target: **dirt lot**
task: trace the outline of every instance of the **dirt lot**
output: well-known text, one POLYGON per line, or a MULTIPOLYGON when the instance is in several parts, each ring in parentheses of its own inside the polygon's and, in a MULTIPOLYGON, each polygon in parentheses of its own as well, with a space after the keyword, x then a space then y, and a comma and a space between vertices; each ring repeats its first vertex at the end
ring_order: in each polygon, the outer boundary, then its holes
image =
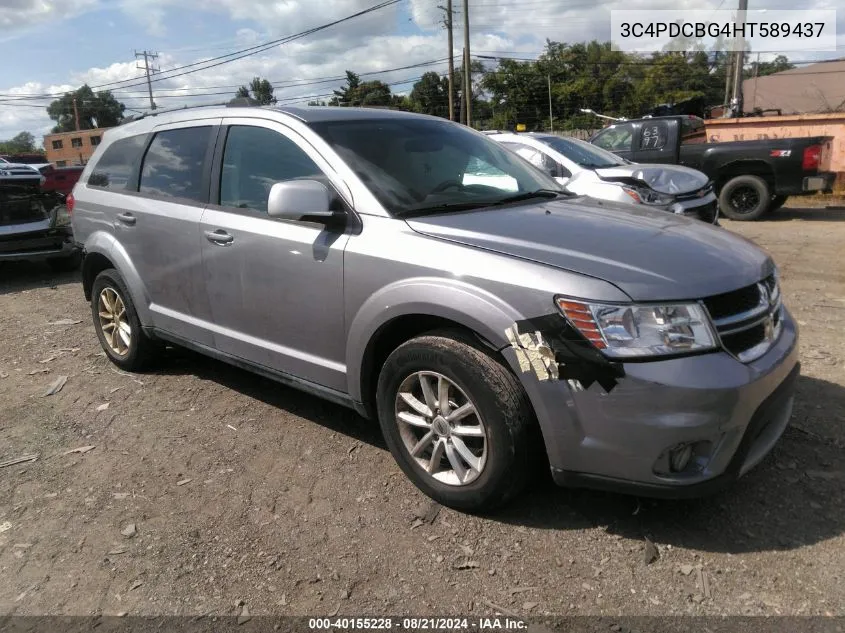
POLYGON ((0 468, 0 614, 233 614, 242 600, 253 614, 491 614, 490 602, 523 615, 556 614, 830 614, 845 615, 845 331, 845 210, 783 209, 763 223, 723 223, 769 249, 781 268, 786 298, 801 327, 803 370, 793 424, 771 456, 732 489, 711 499, 689 502, 652 502, 624 496, 558 489, 542 478, 519 501, 494 517, 478 518, 443 509, 430 521, 416 519, 431 506, 401 473, 384 446, 376 426, 343 409, 200 356, 173 351, 156 374, 130 375, 116 371, 101 354, 76 276, 53 277, 45 266, 4 265, 0 274, 0 460, 38 453, 37 461, 0 468), (659 559, 644 565, 646 537, 658 547, 659 559), (45 397, 45 391, 61 374, 69 378, 59 393, 45 397))

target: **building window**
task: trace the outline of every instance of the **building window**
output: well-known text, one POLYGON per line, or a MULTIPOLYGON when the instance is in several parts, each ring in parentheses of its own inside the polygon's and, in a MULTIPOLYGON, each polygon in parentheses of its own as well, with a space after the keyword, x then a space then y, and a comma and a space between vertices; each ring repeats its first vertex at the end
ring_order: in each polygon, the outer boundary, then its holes
POLYGON ((91 136, 90 138, 90 142, 91 146, 96 146, 100 144, 101 138, 98 134, 97 136, 91 136))
POLYGON ((57 150, 59 150, 63 148, 63 144, 62 140, 53 140, 52 143, 52 149, 57 150))
POLYGON ((59 167, 64 167, 66 166, 66 162, 65 160, 61 160, 56 162, 56 166, 59 167))
POLYGON ((73 138, 71 139, 72 147, 75 148, 81 148, 82 146, 82 139, 80 138, 73 138))

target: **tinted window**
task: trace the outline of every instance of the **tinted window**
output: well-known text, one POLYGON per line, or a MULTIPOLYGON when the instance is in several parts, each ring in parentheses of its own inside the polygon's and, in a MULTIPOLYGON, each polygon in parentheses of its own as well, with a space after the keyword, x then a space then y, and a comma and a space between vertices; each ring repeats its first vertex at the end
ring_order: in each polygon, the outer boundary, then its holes
POLYGON ((539 149, 521 143, 503 142, 502 144, 530 162, 534 166, 548 174, 555 176, 561 175, 572 176, 565 168, 539 149))
POLYGON ((641 134, 640 149, 645 150, 657 150, 661 149, 666 145, 668 130, 668 124, 664 121, 659 121, 655 122, 650 122, 643 125, 641 134))
MULTIPOLYGON (((109 145, 94 167, 88 181, 89 186, 101 187, 111 189, 125 189, 143 150, 146 138, 143 134, 118 140, 109 145)), ((57 166, 64 166, 67 161, 58 161, 57 166)))
POLYGON ((497 142, 451 122, 434 119, 396 116, 379 120, 375 111, 371 119, 314 122, 310 125, 339 155, 390 213, 398 214, 423 211, 454 210, 469 206, 480 208, 497 203, 512 196, 514 192, 533 192, 539 189, 562 190, 556 181, 532 168, 497 142))
POLYGON ((204 198, 201 185, 204 161, 212 128, 208 126, 163 131, 156 134, 145 157, 141 173, 139 190, 143 193, 182 198, 191 200, 200 201, 204 198))
POLYGON ((266 212, 270 189, 274 183, 296 179, 317 179, 329 184, 320 169, 293 141, 278 133, 265 128, 245 126, 234 126, 229 129, 226 141, 220 187, 220 204, 227 207, 246 208, 266 212))
POLYGON ((632 144, 632 132, 630 126, 621 127, 611 126, 598 134, 592 142, 596 145, 604 149, 611 151, 626 151, 631 150, 632 144))
POLYGON ((585 168, 599 168, 623 165, 627 162, 615 154, 589 143, 572 138, 550 137, 543 137, 542 142, 548 145, 570 160, 585 168))

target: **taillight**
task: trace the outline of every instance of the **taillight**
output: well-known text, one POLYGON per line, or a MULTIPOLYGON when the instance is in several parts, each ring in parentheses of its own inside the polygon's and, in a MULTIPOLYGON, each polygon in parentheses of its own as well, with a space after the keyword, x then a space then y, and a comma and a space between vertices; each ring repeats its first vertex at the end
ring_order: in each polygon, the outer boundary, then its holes
POLYGON ((802 168, 805 171, 815 170, 819 167, 822 148, 821 145, 813 145, 806 148, 803 153, 802 168))
POLYGON ((68 213, 71 214, 73 213, 73 209, 75 204, 75 200, 72 191, 66 198, 66 202, 65 202, 68 213))

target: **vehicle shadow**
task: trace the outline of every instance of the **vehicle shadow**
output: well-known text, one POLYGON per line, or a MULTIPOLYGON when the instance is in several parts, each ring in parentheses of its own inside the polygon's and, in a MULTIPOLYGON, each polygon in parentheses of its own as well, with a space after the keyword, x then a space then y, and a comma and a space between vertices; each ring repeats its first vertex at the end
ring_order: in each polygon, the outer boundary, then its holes
POLYGON ((332 431, 346 435, 354 439, 381 449, 387 450, 377 422, 364 419, 352 410, 279 383, 272 380, 184 348, 168 347, 164 360, 151 373, 158 375, 194 375, 202 379, 211 381, 281 410, 318 424, 332 431))
POLYGON ((845 221, 845 207, 835 207, 831 208, 819 207, 812 208, 786 207, 781 208, 767 215, 764 219, 766 221, 788 221, 792 220, 809 221, 845 221))
MULTIPOLYGON (((845 483, 845 443, 837 438, 825 438, 790 427, 776 448, 759 467, 716 496, 693 500, 654 500, 597 491, 563 489, 554 485, 547 470, 540 467, 527 491, 508 506, 485 517, 492 521, 541 529, 566 530, 602 526, 609 533, 635 539, 649 538, 652 542, 707 551, 735 553, 793 549, 832 538, 845 532, 845 483)), ((369 445, 387 450, 377 423, 362 418, 350 410, 184 349, 170 349, 164 364, 155 374, 196 375, 369 445)), ((816 408, 800 406, 802 397, 813 397, 813 402, 831 404, 821 413, 839 415, 845 408, 845 389, 837 384, 802 376, 799 381, 793 424, 812 429, 811 415, 816 415, 816 408)))
POLYGON ((79 271, 60 273, 54 272, 47 264, 40 262, 18 261, 14 262, 0 262, 0 295, 43 287, 56 287, 60 285, 75 283, 81 283, 81 275, 79 271))

